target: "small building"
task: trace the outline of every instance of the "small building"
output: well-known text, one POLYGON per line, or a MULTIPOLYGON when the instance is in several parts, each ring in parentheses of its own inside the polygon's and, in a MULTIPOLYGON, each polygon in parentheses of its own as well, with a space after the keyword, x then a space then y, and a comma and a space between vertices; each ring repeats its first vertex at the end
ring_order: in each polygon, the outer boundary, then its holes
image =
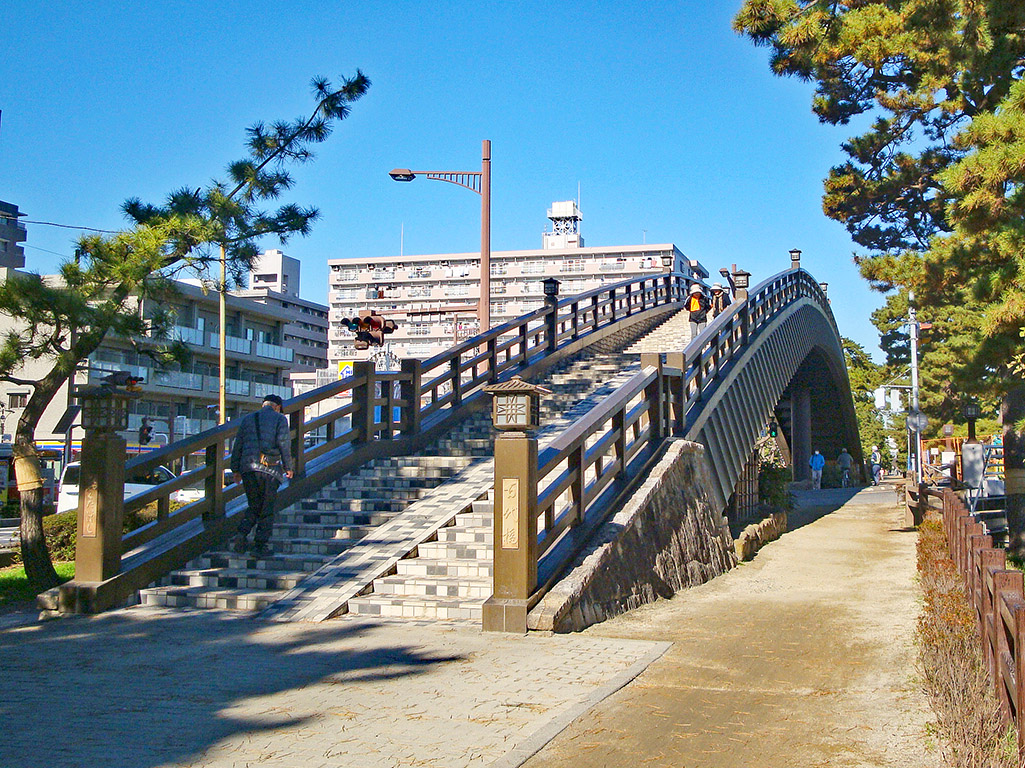
POLYGON ((23 215, 15 204, 0 201, 0 268, 20 269, 25 266, 24 249, 19 245, 27 239, 27 231, 25 225, 17 220, 23 215))

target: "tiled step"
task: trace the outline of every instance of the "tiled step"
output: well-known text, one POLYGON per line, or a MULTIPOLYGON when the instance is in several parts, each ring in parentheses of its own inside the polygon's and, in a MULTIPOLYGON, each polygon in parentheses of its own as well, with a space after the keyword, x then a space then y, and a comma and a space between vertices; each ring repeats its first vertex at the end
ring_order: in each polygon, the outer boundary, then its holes
POLYGON ((492 593, 492 583, 490 579, 444 578, 410 578, 395 576, 388 576, 374 581, 374 595, 363 596, 369 600, 373 596, 458 597, 467 600, 486 600, 492 593))
POLYGON ((370 596, 351 599, 348 604, 350 613, 358 615, 416 619, 431 619, 453 621, 480 622, 482 613, 482 600, 466 600, 459 598, 422 598, 403 596, 370 596))
POLYGON ((419 557, 433 560, 466 559, 476 560, 489 559, 493 557, 492 542, 467 542, 435 541, 433 542, 424 542, 418 546, 419 557))
POLYGON ((443 559, 408 558, 397 562, 397 575, 401 576, 424 577, 431 577, 438 576, 448 578, 468 577, 473 579, 480 578, 491 578, 493 567, 491 560, 483 561, 472 559, 447 558, 443 559))
POLYGON ((316 570, 331 558, 320 555, 275 553, 269 556, 257 558, 247 554, 238 554, 221 551, 213 551, 196 558, 188 566, 196 569, 215 568, 254 569, 272 571, 310 572, 316 570))
POLYGON ((207 608, 240 611, 257 611, 266 608, 283 595, 285 591, 246 589, 213 589, 206 587, 161 586, 149 588, 141 591, 141 600, 143 605, 157 605, 175 607, 207 608))
POLYGON ((168 583, 164 586, 182 586, 189 587, 198 586, 215 587, 221 589, 244 589, 281 591, 293 588, 308 575, 305 571, 279 571, 260 569, 222 568, 207 568, 205 569, 187 569, 176 571, 168 577, 168 583))

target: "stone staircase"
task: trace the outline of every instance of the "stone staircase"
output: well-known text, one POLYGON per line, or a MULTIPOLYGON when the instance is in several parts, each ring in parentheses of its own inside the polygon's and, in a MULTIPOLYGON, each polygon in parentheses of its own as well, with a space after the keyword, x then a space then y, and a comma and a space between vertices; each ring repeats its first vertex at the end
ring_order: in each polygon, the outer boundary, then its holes
MULTIPOLYGON (((374 580, 368 592, 348 601, 348 612, 357 615, 448 620, 466 620, 480 623, 483 603, 492 593, 493 533, 493 493, 489 493, 488 498, 472 502, 470 510, 456 514, 452 524, 438 530, 436 540, 421 543, 412 555, 397 562, 395 573, 374 580)), ((637 369, 637 361, 624 354, 610 354, 599 358, 580 361, 554 373, 544 383, 553 393, 542 401, 541 421, 549 425, 537 435, 541 446, 586 412, 637 369)))
POLYGON ((636 341, 625 349, 625 355, 639 355, 643 353, 659 352, 682 351, 691 340, 691 336, 689 324, 689 313, 683 309, 674 314, 650 332, 636 341))
MULTIPOLYGON (((264 610, 376 529, 400 515, 409 505, 427 498, 449 479, 493 455, 490 411, 484 410, 465 420, 416 455, 375 460, 316 494, 276 514, 270 544, 272 554, 260 557, 219 549, 205 554, 164 578, 159 584, 139 591, 142 604, 250 611, 264 610)), ((422 542, 411 557, 398 561, 395 574, 373 581, 372 593, 349 601, 350 613, 452 619, 480 619, 480 607, 491 591, 491 509, 489 501, 476 501, 469 512, 454 514, 453 524, 438 530, 436 541, 422 542)), ((636 369, 636 357, 615 353, 563 362, 542 383, 554 392, 542 405, 542 422, 549 425, 541 434, 555 434, 590 408, 624 376, 624 368, 636 369)))

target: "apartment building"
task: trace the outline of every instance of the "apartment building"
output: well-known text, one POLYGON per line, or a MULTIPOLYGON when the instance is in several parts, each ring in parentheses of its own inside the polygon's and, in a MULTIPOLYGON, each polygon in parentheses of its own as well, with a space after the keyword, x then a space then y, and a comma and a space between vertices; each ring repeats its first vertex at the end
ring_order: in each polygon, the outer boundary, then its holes
POLYGON ((23 215, 15 204, 0 201, 0 268, 19 269, 25 266, 24 250, 19 244, 27 239, 26 226, 17 220, 23 215))
MULTIPOLYGON (((329 260, 329 357, 333 371, 343 369, 351 360, 373 358, 385 369, 403 357, 428 358, 479 332, 477 313, 480 279, 480 253, 454 253, 447 254, 329 260), (384 349, 354 350, 352 333, 340 326, 340 319, 354 316, 364 308, 390 316, 399 326, 384 349)), ((491 322, 494 327, 544 305, 542 280, 552 276, 560 281, 560 295, 576 294, 624 280, 656 275, 665 271, 664 262, 671 260, 675 270, 701 278, 708 276, 701 264, 689 261, 674 244, 649 244, 609 247, 585 247, 580 231, 581 213, 574 201, 555 202, 547 213, 553 229, 544 233, 542 248, 533 250, 491 252, 491 322)))
MULTIPOLYGON (((172 311, 177 321, 171 336, 185 343, 192 356, 187 364, 160 368, 147 353, 157 348, 157 342, 143 337, 129 339, 111 336, 85 361, 73 385, 96 383, 113 371, 127 371, 144 379, 141 396, 132 402, 126 439, 132 447, 143 418, 149 417, 154 427, 155 445, 173 441, 216 425, 219 388, 219 356, 218 294, 189 283, 177 283, 179 295, 161 308, 172 311)), ((258 408, 265 394, 273 393, 287 399, 293 395, 288 377, 296 353, 283 344, 284 329, 292 317, 285 310, 229 294, 226 298, 226 392, 228 419, 258 408)), ((65 434, 54 429, 71 403, 67 385, 53 399, 37 429, 37 443, 45 447, 61 447, 65 434)), ((0 383, 0 403, 8 412, 7 421, 9 434, 31 394, 31 387, 0 383)), ((28 380, 38 379, 50 368, 46 361, 29 364, 17 374, 28 380)), ((138 303, 138 311, 144 315, 154 310, 147 299, 138 303)), ((0 315, 0 328, 13 326, 13 321, 0 315)), ((8 279, 14 271, 0 268, 0 280, 8 279)), ((73 432, 76 442, 81 436, 81 431, 73 432)))
POLYGON ((271 249, 260 253, 249 276, 249 288, 231 292, 236 296, 281 309, 289 319, 282 332, 283 346, 293 349, 294 355, 292 370, 294 374, 311 372, 328 367, 328 306, 299 297, 301 270, 299 261, 287 256, 280 251, 271 249))

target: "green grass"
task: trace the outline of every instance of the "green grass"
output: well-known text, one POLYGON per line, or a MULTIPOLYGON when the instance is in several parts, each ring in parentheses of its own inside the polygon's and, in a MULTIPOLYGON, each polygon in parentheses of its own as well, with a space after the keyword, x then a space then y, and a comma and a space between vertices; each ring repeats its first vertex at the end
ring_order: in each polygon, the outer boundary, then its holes
MULTIPOLYGON (((19 565, 0 569, 0 609, 17 603, 30 601, 38 594, 29 587, 23 566, 19 565)), ((53 566, 62 580, 68 580, 74 577, 75 562, 56 562, 53 566)))

